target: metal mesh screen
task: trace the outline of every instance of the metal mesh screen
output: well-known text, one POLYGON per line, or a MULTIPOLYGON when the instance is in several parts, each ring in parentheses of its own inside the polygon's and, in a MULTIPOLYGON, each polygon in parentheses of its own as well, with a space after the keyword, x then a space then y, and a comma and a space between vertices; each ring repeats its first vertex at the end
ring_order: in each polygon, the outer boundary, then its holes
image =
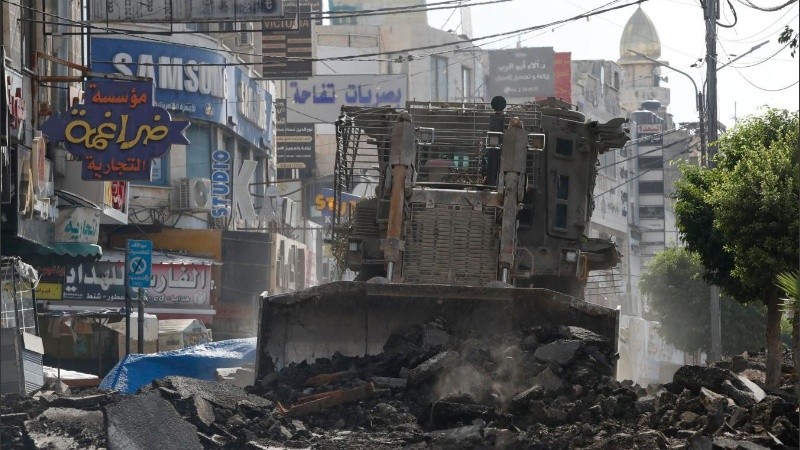
POLYGON ((403 274, 407 282, 480 286, 496 279, 498 260, 498 232, 496 224, 497 208, 485 208, 476 211, 472 206, 449 205, 439 205, 428 207, 421 203, 412 203, 411 208, 411 218, 406 223, 406 249, 403 260, 403 274))

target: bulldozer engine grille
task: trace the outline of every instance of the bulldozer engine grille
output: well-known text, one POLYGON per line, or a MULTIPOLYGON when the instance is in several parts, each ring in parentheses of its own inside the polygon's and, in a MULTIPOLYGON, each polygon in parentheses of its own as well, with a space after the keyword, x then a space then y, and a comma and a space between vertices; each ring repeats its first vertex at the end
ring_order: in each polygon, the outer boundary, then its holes
POLYGON ((378 198, 373 198, 358 203, 355 209, 353 224, 353 228, 352 237, 365 239, 370 238, 377 238, 379 231, 376 221, 378 205, 378 198))
POLYGON ((403 276, 406 282, 419 283, 482 286, 496 279, 499 247, 496 220, 498 209, 485 207, 481 210, 475 210, 472 206, 450 205, 439 205, 428 207, 422 203, 411 203, 411 218, 406 223, 405 250, 403 258, 403 276))

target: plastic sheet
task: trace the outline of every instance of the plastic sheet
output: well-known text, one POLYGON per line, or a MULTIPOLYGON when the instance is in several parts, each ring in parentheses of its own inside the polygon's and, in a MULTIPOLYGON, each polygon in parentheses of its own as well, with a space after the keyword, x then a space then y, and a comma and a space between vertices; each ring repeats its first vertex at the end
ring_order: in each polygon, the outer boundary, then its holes
POLYGON ((181 376, 214 381, 217 368, 236 367, 254 363, 256 352, 256 338, 246 338, 214 342, 172 351, 152 354, 131 354, 118 363, 106 376, 99 385, 101 389, 118 391, 127 394, 132 394, 153 381, 169 376, 181 376))

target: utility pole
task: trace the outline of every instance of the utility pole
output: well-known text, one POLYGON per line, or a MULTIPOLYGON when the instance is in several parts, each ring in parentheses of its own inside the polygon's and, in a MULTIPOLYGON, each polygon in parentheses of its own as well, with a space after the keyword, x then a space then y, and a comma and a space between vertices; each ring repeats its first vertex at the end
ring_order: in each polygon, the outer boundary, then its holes
MULTIPOLYGON (((714 168, 713 157, 716 153, 716 148, 714 144, 718 138, 717 107, 717 74, 716 27, 719 9, 718 0, 705 0, 706 48, 707 86, 706 99, 707 105, 706 109, 707 117, 707 140, 708 146, 706 163, 708 168, 714 168)), ((711 344, 707 363, 717 362, 721 357, 721 327, 720 292, 718 287, 711 283, 709 299, 711 344)))

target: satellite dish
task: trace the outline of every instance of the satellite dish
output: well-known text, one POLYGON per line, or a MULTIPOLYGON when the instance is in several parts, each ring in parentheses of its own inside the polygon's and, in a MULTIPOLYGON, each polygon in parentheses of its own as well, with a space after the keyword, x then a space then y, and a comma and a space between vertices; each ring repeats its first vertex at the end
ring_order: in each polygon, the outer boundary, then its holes
POLYGON ((199 179, 195 181, 193 188, 193 192, 196 205, 194 206, 204 206, 208 204, 210 191, 208 183, 205 183, 203 179, 199 179))
POLYGON ((505 98, 501 96, 495 96, 491 101, 491 107, 496 111, 501 111, 505 109, 507 105, 507 102, 505 98))

